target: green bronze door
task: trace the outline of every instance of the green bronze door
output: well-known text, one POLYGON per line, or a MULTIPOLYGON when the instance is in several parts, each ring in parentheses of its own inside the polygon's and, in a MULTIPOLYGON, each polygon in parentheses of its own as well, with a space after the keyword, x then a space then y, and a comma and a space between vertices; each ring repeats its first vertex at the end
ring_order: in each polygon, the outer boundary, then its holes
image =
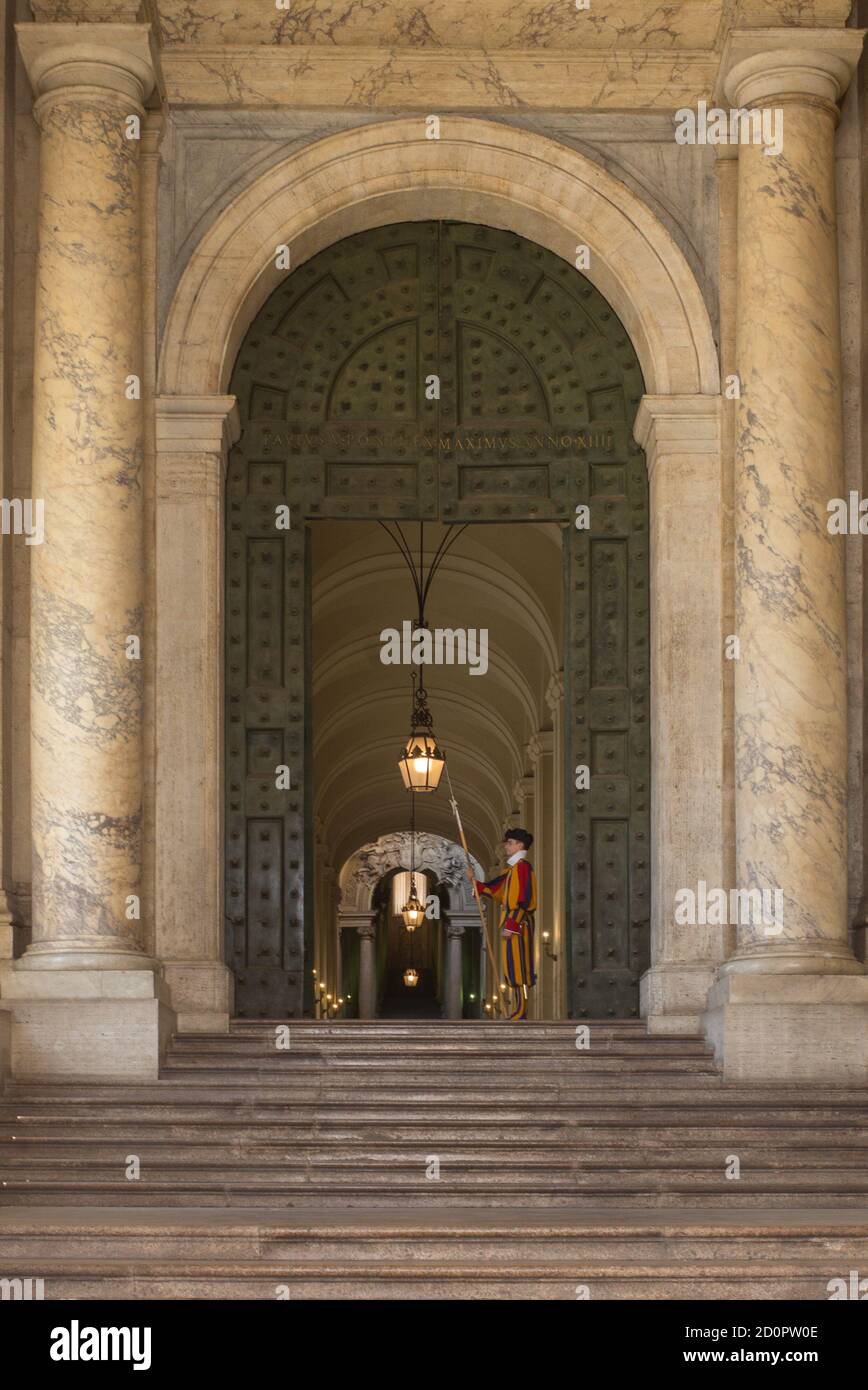
POLYGON ((632 441, 632 423, 643 388, 638 361, 622 324, 585 276, 555 255, 512 233, 459 223, 429 222, 382 227, 336 243, 293 272, 265 303, 242 342, 230 388, 238 401, 243 431, 231 455, 227 483, 226 958, 236 977, 236 1013, 243 1017, 297 1017, 308 1011, 312 922, 310 728, 307 694, 310 600, 306 536, 315 518, 428 519, 457 522, 555 521, 563 525, 565 574, 565 855, 570 952, 570 1013, 576 1017, 629 1017, 638 1014, 638 977, 649 963, 650 805, 647 482, 643 454, 632 441))

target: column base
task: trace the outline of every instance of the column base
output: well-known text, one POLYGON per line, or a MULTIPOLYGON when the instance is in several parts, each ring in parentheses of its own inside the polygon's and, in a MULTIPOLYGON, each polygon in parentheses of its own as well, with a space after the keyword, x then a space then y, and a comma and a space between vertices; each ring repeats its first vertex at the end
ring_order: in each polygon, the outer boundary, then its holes
POLYGON ((8 893, 0 891, 0 960, 10 960, 20 957, 30 940, 29 913, 29 895, 24 893, 8 893))
POLYGON ((699 1034, 703 1032, 703 1017, 708 1005, 708 996, 715 979, 716 965, 704 962, 697 964, 685 962, 663 964, 651 967, 640 979, 640 1013, 645 1018, 649 1034, 699 1034))
POLYGON ((856 1085, 868 1084, 868 975, 749 974, 735 973, 722 976, 711 988, 704 1020, 706 1034, 727 1082, 827 1082, 856 1085))
POLYGON ((178 1033, 228 1032, 234 1000, 234 975, 223 963, 215 962, 169 961, 163 962, 164 977, 169 987, 172 1008, 176 1015, 178 1033))
POLYGON ((0 1008, 0 1093, 1 1095, 11 1072, 11 1046, 12 1016, 8 1010, 0 1008))
POLYGON ((22 969, 20 963, 4 966, 0 975, 1 1007, 11 1014, 11 1074, 14 1079, 53 1079, 58 1077, 101 1080, 133 1079, 150 1080, 158 1078, 160 1061, 175 1026, 175 1015, 169 1004, 168 986, 151 969, 88 969, 44 970, 22 969))

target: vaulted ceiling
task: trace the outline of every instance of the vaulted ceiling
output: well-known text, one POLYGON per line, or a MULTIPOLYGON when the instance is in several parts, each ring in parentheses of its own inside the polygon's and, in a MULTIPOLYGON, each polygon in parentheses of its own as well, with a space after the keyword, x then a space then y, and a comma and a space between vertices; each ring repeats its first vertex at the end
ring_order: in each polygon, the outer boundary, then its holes
MULTIPOLYGON (((431 627, 486 628, 489 643, 488 672, 471 676, 467 667, 383 665, 379 633, 414 616, 414 594, 405 563, 384 530, 373 522, 323 522, 313 525, 313 706, 315 811, 337 867, 361 844, 409 825, 410 804, 398 770, 398 757, 409 733, 412 670, 422 670, 438 741, 447 754, 451 777, 473 851, 486 866, 494 860, 504 820, 514 805, 513 788, 526 769, 526 743, 533 733, 552 724, 544 692, 561 663, 563 574, 560 530, 555 524, 475 525, 462 532, 435 577, 426 616, 431 627)), ((436 793, 417 798, 417 828, 451 836, 454 826, 445 779, 436 793)), ((425 526, 425 552, 429 561, 445 530, 440 525, 425 526)), ((406 532, 418 544, 419 524, 408 522, 406 532)))

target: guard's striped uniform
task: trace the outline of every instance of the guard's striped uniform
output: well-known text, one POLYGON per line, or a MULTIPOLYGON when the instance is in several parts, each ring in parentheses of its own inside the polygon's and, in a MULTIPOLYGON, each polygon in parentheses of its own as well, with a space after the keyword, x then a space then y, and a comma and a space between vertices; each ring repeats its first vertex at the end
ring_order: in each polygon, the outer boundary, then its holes
POLYGON ((510 1015, 511 1020, 525 1018, 527 1009, 527 990, 536 983, 534 955, 534 923, 533 914, 536 908, 536 884, 534 870, 526 858, 521 858, 503 874, 485 883, 477 883, 478 890, 499 903, 501 908, 500 926, 503 977, 516 993, 516 1007, 510 1015))

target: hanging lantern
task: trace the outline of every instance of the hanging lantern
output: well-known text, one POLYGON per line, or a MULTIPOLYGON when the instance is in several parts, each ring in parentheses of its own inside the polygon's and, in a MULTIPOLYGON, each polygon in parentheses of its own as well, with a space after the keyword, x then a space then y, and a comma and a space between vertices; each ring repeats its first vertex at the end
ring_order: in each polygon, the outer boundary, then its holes
POLYGON ((427 793, 437 789, 446 759, 437 744, 433 729, 433 718, 427 706, 427 694, 421 681, 417 688, 415 673, 413 677, 414 691, 410 737, 398 761, 405 788, 414 792, 427 793))
POLYGON ((408 931, 412 932, 423 922, 425 909, 424 905, 419 899, 416 892, 415 876, 411 874, 410 896, 401 909, 401 913, 408 931))
POLYGON ((403 973, 403 980, 406 987, 413 988, 418 984, 419 975, 415 968, 410 967, 403 973))

